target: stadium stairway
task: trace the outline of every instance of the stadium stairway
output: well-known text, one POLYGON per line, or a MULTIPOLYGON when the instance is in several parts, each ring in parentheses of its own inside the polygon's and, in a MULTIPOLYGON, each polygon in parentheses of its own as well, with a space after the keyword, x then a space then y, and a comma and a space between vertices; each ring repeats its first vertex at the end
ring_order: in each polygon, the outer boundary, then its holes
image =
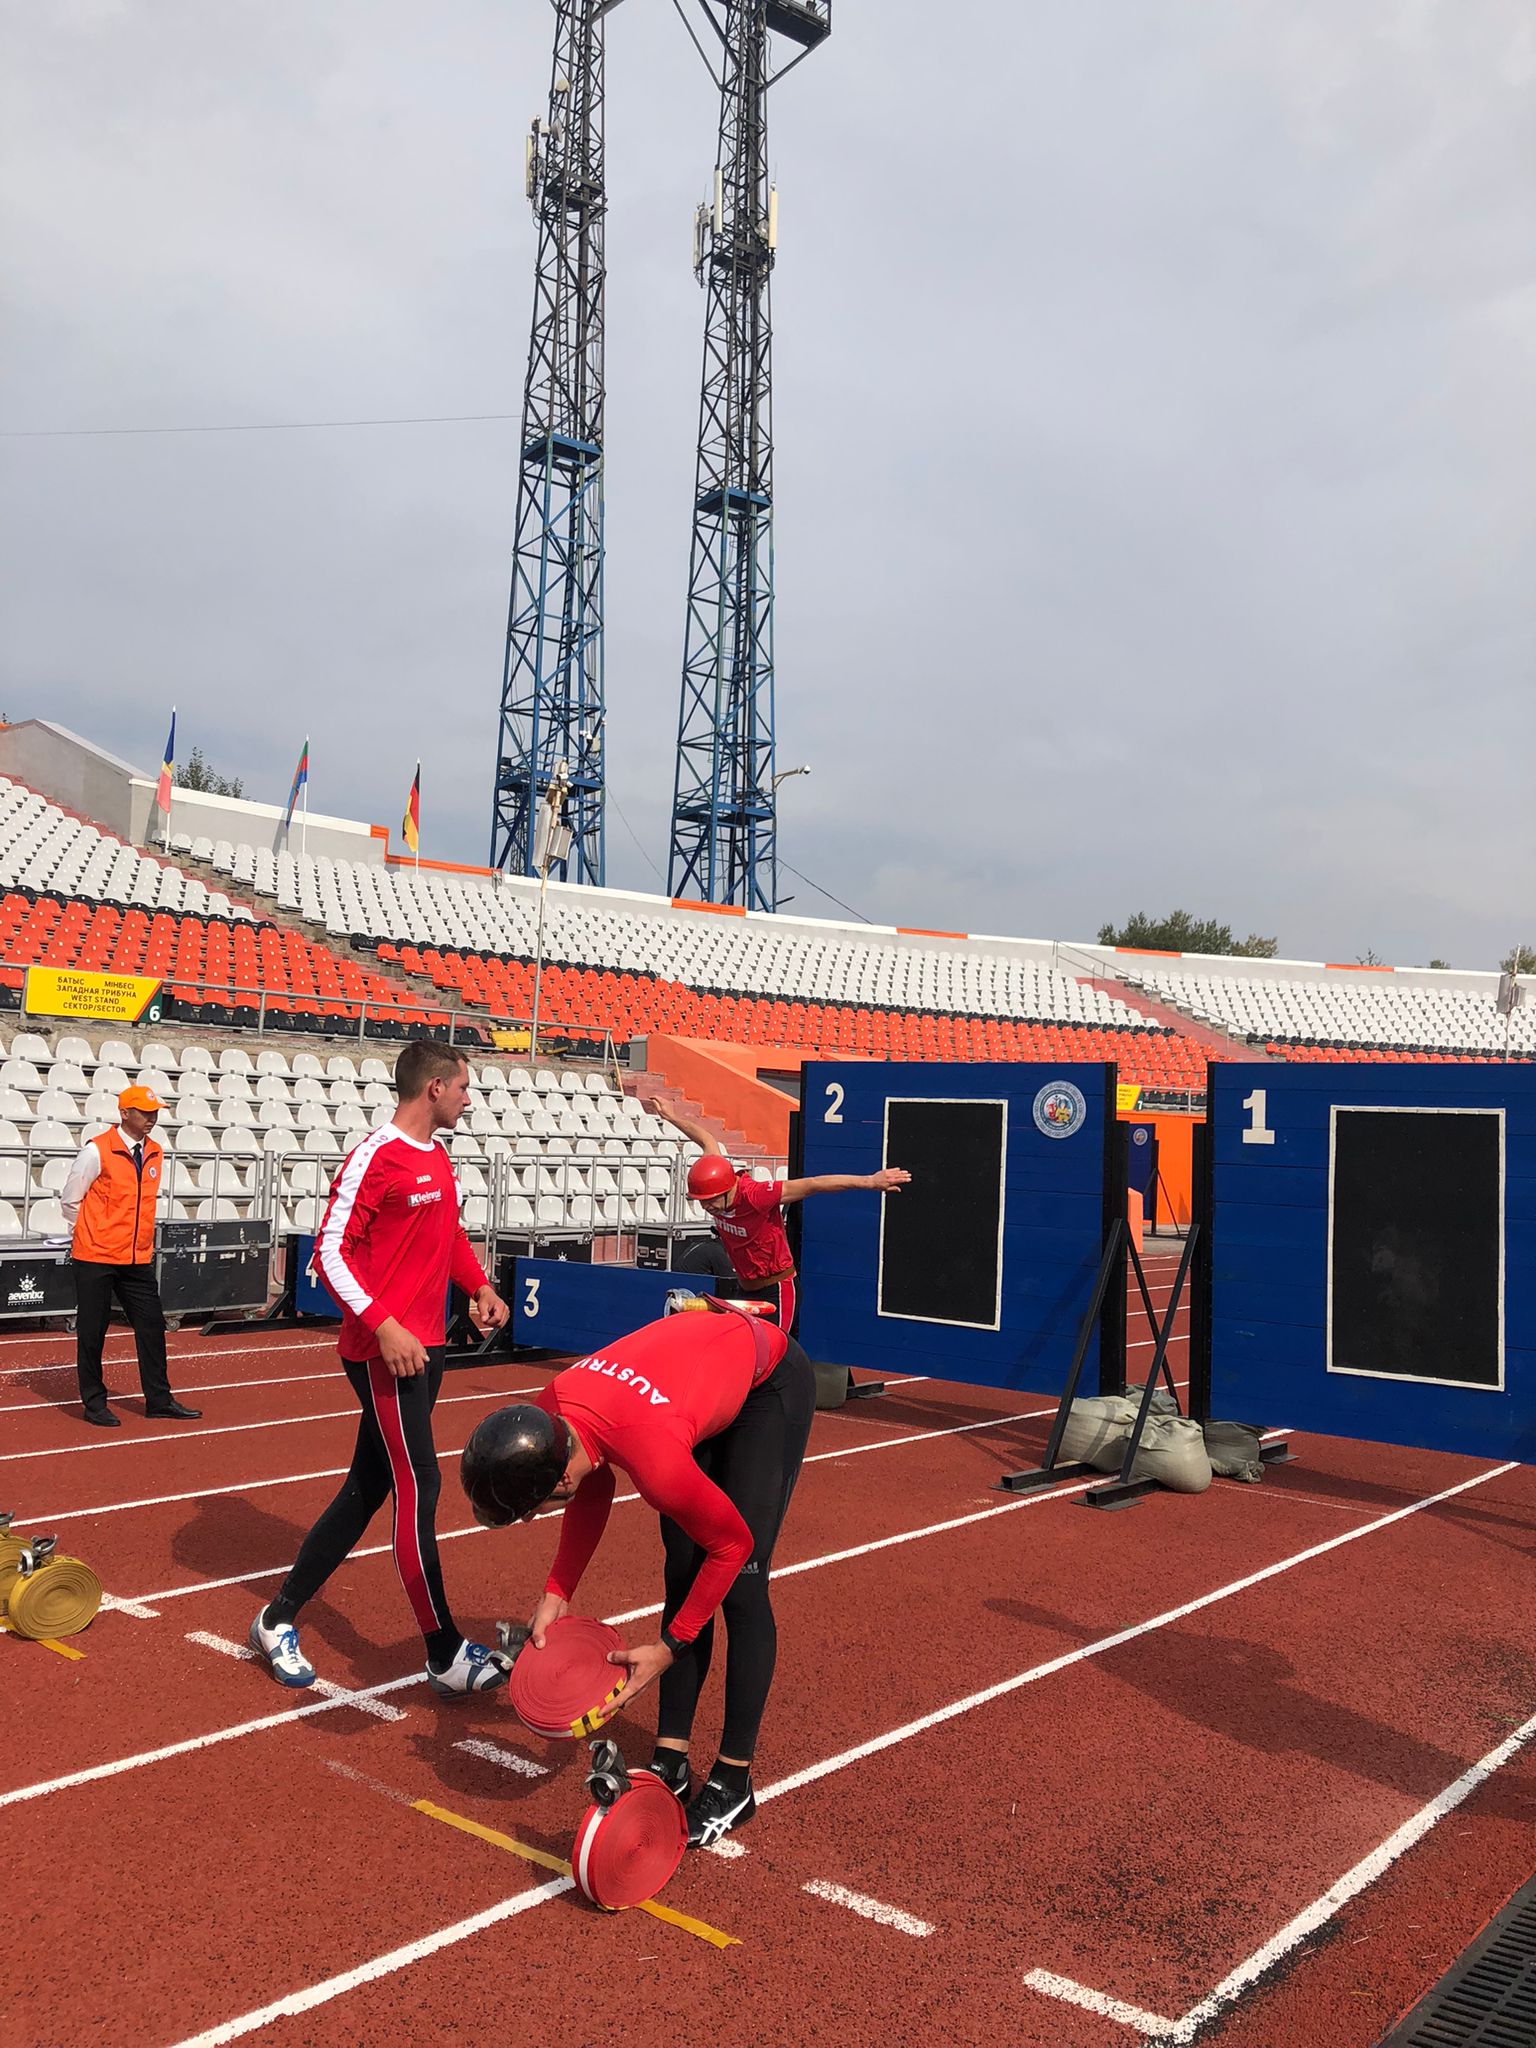
POLYGON ((1161 1028, 1170 1029, 1207 1051, 1209 1057, 1218 1060, 1269 1060, 1272 1055, 1235 1034, 1219 1030, 1191 1016, 1173 1004, 1159 1001, 1120 981, 1080 976, 1089 986, 1111 994, 1161 1028))

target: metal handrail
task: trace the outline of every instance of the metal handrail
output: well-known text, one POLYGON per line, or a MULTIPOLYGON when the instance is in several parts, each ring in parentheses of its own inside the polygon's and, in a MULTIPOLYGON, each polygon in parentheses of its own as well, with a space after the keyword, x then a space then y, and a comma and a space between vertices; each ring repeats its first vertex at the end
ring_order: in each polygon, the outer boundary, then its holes
MULTIPOLYGON (((345 1032, 334 1027, 338 1020, 316 1015, 313 1024, 304 1024, 302 1035, 355 1039, 367 1044, 366 1025, 371 1014, 382 1021, 400 1021, 400 1010, 419 1011, 424 1021, 428 1013, 447 1018, 449 1044, 481 1044, 483 1056, 525 1060, 531 1067, 542 1057, 554 1057, 556 1044, 575 1040, 591 1045, 590 1060, 619 1071, 615 1035, 605 1027, 540 1018, 536 1045, 530 1018, 489 1018, 483 1012, 457 1009, 407 990, 410 1002, 386 1006, 361 998, 339 997, 340 1007, 358 1010, 355 1031, 349 1016, 345 1032), (526 1029, 530 1035, 526 1051, 514 1054, 485 1041, 495 1032, 515 1032, 526 1029)), ((253 1029, 259 1037, 267 1035, 268 1001, 282 1001, 291 1008, 294 997, 262 986, 251 987, 228 981, 213 983, 167 973, 156 977, 167 995, 180 988, 216 1002, 256 1008, 257 1018, 254 1027, 231 1025, 219 1029, 253 1029)), ((21 1024, 30 1019, 54 1026, 109 1021, 59 1017, 51 1013, 26 1009, 24 978, 16 1014, 21 1024)), ((22 968, 37 963, 8 963, 22 968)))

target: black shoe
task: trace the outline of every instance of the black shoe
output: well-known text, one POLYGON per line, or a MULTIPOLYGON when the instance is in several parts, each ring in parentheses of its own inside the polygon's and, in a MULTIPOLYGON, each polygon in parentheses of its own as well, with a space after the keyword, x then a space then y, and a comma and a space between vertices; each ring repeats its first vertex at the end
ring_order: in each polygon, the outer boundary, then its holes
POLYGON ((727 1833, 749 1821, 756 1812, 755 1798, 749 1782, 744 1792, 730 1790, 711 1777, 688 1807, 688 1848, 709 1847, 727 1833))
POLYGON ((198 1419, 203 1411, 183 1404, 173 1399, 168 1405, 146 1406, 145 1414, 148 1419, 198 1419))
POLYGON ((631 1775, 641 1772, 657 1776, 677 1797, 680 1801, 686 1804, 691 1790, 691 1774, 688 1760, 684 1757, 677 1757, 675 1766, 663 1763, 660 1757, 654 1756, 649 1762, 635 1767, 631 1775))
POLYGON ((107 1408, 93 1409, 89 1408, 84 1410, 84 1419, 87 1423, 100 1427, 121 1427, 120 1418, 107 1408))

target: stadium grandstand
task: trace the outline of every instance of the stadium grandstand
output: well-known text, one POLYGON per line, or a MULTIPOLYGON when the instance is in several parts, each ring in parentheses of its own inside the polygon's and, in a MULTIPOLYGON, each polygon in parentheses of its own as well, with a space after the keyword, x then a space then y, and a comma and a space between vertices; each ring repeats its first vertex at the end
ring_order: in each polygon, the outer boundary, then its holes
POLYGON ((1209 1059, 1443 1059, 1536 1058, 1536 1011, 1499 1012, 1497 975, 1150 955, 1122 949, 731 913, 618 890, 552 885, 543 926, 539 1045, 530 1046, 539 890, 525 879, 392 859, 378 829, 336 821, 325 852, 294 853, 280 840, 275 809, 216 799, 178 799, 192 826, 149 848, 143 778, 59 728, 34 724, 0 730, 0 767, 29 761, 34 780, 0 773, 0 1004, 21 1011, 28 968, 149 976, 162 985, 157 1030, 140 1038, 46 1031, 41 1017, 18 1015, 0 1061, 0 1236, 52 1235, 69 1156, 113 1118, 116 1090, 144 1079, 169 1103, 161 1125, 173 1163, 164 1194, 168 1220, 270 1215, 280 1229, 311 1228, 335 1161, 393 1105, 387 1044, 424 1031, 463 1043, 474 1067, 472 1107, 452 1141, 471 1230, 496 1224, 536 1234, 676 1228, 687 1219, 680 1181, 695 1150, 634 1096, 641 1070, 652 1093, 709 1114, 738 1156, 767 1163, 783 1155, 792 1074, 802 1058, 825 1056, 933 1060, 1113 1060, 1143 1106, 1198 1110, 1209 1059), (770 1110, 746 1116, 726 1065, 680 1059, 688 1047, 725 1058, 770 1110), (78 807, 93 790, 104 815, 78 807))

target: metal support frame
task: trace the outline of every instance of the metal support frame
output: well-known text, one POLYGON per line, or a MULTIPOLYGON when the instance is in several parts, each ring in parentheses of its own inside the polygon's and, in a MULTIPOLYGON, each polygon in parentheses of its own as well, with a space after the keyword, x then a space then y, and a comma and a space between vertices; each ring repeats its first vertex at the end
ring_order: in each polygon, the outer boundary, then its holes
POLYGON ((995 1489, 1017 1493, 1033 1492, 1061 1480, 1078 1478, 1094 1472, 1096 1468, 1076 1460, 1058 1464, 1061 1442, 1077 1389, 1092 1333, 1100 1318, 1118 1261, 1128 1240, 1128 1229, 1123 1217, 1116 1217, 1108 1228, 1091 1298, 1080 1324, 1072 1360, 1048 1440, 1041 1466, 1002 1475, 995 1483, 995 1489))
POLYGON ((712 198, 699 208, 695 222, 694 268, 707 297, 697 464, 669 864, 670 894, 772 912, 777 902, 773 608, 774 604, 770 282, 777 240, 776 197, 768 179, 766 94, 771 83, 770 36, 777 33, 802 46, 796 64, 831 33, 830 6, 797 0, 723 0, 722 21, 704 0, 704 11, 721 44, 719 140, 712 198))
POLYGON ((1197 1242, 1201 1234, 1201 1224, 1192 1221, 1182 1249, 1180 1263, 1160 1328, 1153 1314, 1134 1241, 1130 1249, 1155 1337, 1154 1355, 1118 1477, 1108 1486, 1092 1489, 1083 1497, 1086 1505, 1111 1512, 1130 1505, 1157 1487, 1156 1479, 1131 1477, 1160 1376, 1166 1378, 1170 1394, 1177 1404, 1177 1397, 1165 1358, 1197 1242))
POLYGON ((574 836, 571 856, 560 864, 560 878, 601 886, 605 876, 603 605, 605 193, 604 148, 604 19, 618 0, 554 0, 556 27, 547 116, 534 122, 526 154, 526 186, 538 229, 533 311, 521 427, 518 494, 491 831, 490 866, 534 875, 536 815, 561 762, 569 764, 569 788, 564 818, 574 836))

